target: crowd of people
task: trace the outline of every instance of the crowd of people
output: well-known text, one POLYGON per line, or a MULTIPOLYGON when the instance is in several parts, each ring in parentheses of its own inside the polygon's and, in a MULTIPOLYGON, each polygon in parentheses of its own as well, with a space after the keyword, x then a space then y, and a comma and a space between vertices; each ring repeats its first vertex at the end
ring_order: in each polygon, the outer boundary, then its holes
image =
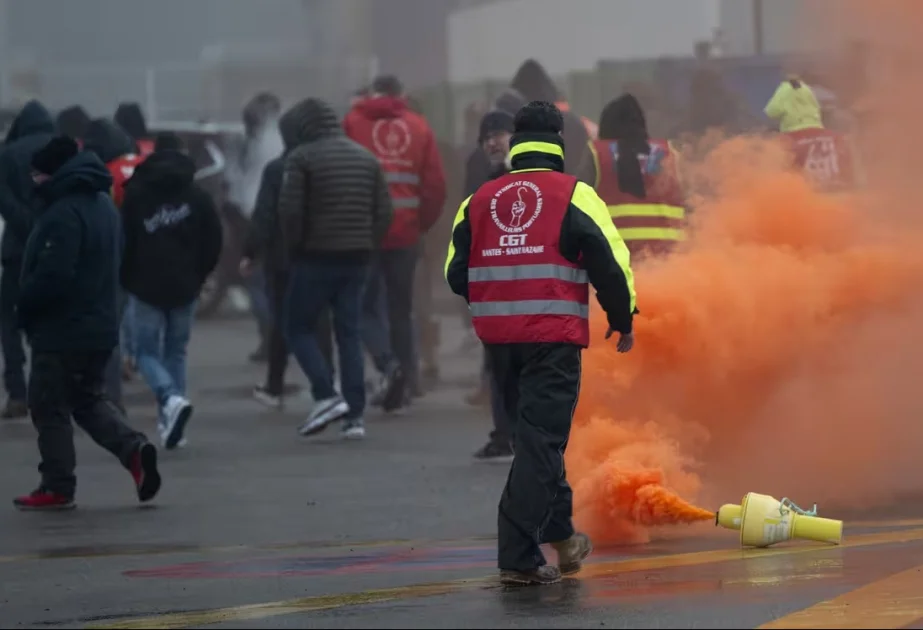
MULTIPOLYGON (((643 106, 633 94, 620 94, 602 109, 598 125, 572 112, 542 68, 530 60, 479 121, 478 144, 465 163, 464 197, 445 235, 445 281, 463 301, 483 351, 482 381, 494 424, 488 442, 474 455, 481 460, 513 460, 501 502, 499 564, 503 582, 544 585, 578 570, 593 546, 587 537, 574 531, 563 458, 580 384, 580 351, 589 344, 589 287, 593 287, 621 353, 633 348, 632 318, 638 312, 632 267, 646 258, 669 255, 687 235, 689 207, 677 149, 669 139, 650 136, 643 106), (538 545, 550 542, 558 551, 560 567, 548 567, 538 545)), ((135 480, 139 501, 151 501, 162 484, 153 441, 127 424, 120 385, 126 371, 140 373, 157 403, 159 443, 167 451, 184 446, 194 407, 186 392, 186 357, 198 296, 222 253, 222 225, 213 197, 197 182, 197 166, 176 133, 149 134, 138 106, 122 104, 112 119, 91 119, 76 105, 53 116, 34 100, 21 108, 0 151, 0 214, 4 221, 0 317, 7 418, 30 415, 38 433, 41 480, 37 490, 14 499, 18 509, 72 509, 76 487, 72 420, 119 460, 135 480), (29 379, 25 379, 24 337, 31 352, 29 379)), ((425 237, 443 217, 447 199, 446 173, 435 135, 394 76, 382 76, 358 93, 343 119, 328 102, 309 97, 284 110, 273 95, 260 95, 246 111, 276 124, 281 144, 263 163, 252 205, 249 233, 240 266, 243 276, 262 275, 266 292, 266 380, 255 388, 254 397, 273 408, 283 406, 289 352, 309 381, 314 405, 297 430, 310 437, 339 421, 344 439, 363 439, 367 405, 398 413, 423 393, 419 322, 415 322, 414 285, 425 237), (367 354, 379 378, 370 391, 364 374, 367 354)), ((792 150, 793 166, 830 191, 856 185, 857 169, 844 135, 825 129, 820 103, 808 83, 793 75, 782 82, 766 109, 792 150)))

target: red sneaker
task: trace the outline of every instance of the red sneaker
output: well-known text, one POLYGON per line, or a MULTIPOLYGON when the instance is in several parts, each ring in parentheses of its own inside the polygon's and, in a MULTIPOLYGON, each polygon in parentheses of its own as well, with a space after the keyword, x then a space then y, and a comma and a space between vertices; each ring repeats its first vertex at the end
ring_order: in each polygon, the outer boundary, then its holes
POLYGON ((28 495, 16 497, 13 502, 15 507, 22 511, 44 511, 69 510, 75 508, 74 498, 51 492, 41 487, 28 495))
POLYGON ((161 487, 161 478, 157 468, 157 451, 153 444, 146 442, 139 446, 137 450, 132 456, 130 464, 130 470, 136 486, 139 501, 146 502, 154 498, 161 487))

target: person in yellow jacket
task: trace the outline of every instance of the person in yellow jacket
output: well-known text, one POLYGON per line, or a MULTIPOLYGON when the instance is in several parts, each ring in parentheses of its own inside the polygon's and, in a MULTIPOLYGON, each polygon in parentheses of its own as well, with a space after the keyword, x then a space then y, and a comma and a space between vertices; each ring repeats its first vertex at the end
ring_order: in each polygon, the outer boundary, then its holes
POLYGON ((793 76, 780 83, 764 110, 765 114, 771 119, 777 121, 779 125, 779 130, 783 133, 795 132, 807 129, 820 129, 824 128, 821 112, 821 107, 812 89, 800 79, 793 76))

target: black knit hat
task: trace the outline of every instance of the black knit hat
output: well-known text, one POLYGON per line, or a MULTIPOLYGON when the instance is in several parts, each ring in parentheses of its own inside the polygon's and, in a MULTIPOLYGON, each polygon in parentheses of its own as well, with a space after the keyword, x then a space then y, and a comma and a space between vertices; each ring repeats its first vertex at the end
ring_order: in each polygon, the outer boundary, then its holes
POLYGON ((33 170, 46 175, 52 175, 63 165, 78 154, 79 148, 76 142, 68 136, 58 136, 53 138, 41 149, 34 154, 31 161, 31 166, 33 170))
POLYGON ((494 110, 487 113, 481 120, 480 124, 478 142, 481 143, 485 141, 490 134, 497 132, 506 132, 512 134, 514 131, 514 121, 513 116, 504 111, 498 110, 494 110))
POLYGON ((554 104, 544 101, 532 101, 521 109, 516 115, 514 124, 516 133, 561 133, 564 125, 562 112, 554 104))

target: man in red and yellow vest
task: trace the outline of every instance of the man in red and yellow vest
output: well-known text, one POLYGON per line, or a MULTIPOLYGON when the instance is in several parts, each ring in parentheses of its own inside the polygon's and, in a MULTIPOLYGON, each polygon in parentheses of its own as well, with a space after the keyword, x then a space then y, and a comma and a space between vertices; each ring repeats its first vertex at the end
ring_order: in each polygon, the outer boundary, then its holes
POLYGON ((435 136, 424 118, 409 108, 401 84, 395 77, 385 76, 374 81, 369 95, 357 101, 343 121, 346 135, 375 154, 383 169, 391 197, 394 212, 392 221, 373 266, 364 306, 367 330, 381 329, 384 317, 379 310, 379 287, 384 287, 387 304, 387 324, 390 329, 390 343, 382 344, 381 334, 373 340, 367 335, 367 345, 377 368, 382 374, 382 405, 387 412, 397 410, 408 402, 410 392, 417 388, 419 371, 414 349, 412 317, 415 267, 420 256, 421 237, 431 229, 441 214, 446 196, 446 182, 435 136))
POLYGON ((633 96, 626 94, 608 104, 603 110, 600 121, 600 139, 590 143, 578 175, 581 180, 592 185, 608 207, 609 213, 633 256, 668 254, 684 237, 686 213, 683 191, 676 167, 676 155, 669 141, 649 138, 644 115, 639 103, 633 96))
POLYGON ((518 112, 510 152, 512 171, 487 183, 461 204, 455 219, 444 273, 452 290, 468 302, 475 330, 491 357, 504 407, 509 410, 515 456, 499 508, 499 567, 503 584, 546 584, 559 581, 562 575, 577 572, 592 548, 587 536, 574 531, 572 520, 572 495, 564 474, 564 452, 579 391, 581 350, 589 344, 589 284, 593 285, 610 327, 605 338, 619 331, 619 352, 627 352, 633 346, 632 321, 635 310, 635 291, 628 250, 611 221, 602 201, 589 186, 564 173, 563 120, 561 112, 552 103, 535 101, 518 112), (558 552, 560 567, 548 566, 538 545, 549 542, 558 552))

